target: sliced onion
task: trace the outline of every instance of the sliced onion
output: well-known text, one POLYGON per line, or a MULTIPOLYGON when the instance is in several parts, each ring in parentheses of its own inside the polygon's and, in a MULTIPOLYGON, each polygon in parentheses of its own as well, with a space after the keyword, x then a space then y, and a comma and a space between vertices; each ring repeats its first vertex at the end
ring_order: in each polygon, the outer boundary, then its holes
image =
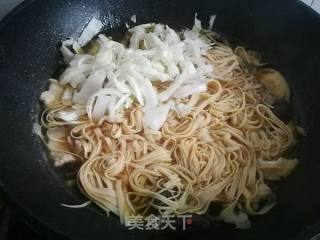
POLYGON ((207 89, 207 84, 187 84, 189 85, 185 85, 178 89, 173 95, 173 97, 178 98, 183 98, 194 94, 197 93, 205 92, 207 89))
POLYGON ((45 91, 41 94, 40 99, 40 100, 44 102, 45 105, 49 105, 54 103, 57 101, 59 101, 64 91, 64 87, 57 82, 56 80, 52 79, 51 78, 51 83, 49 87, 48 91, 45 91))
POLYGON ((91 40, 95 35, 99 33, 99 32, 102 28, 103 27, 103 23, 99 20, 94 17, 89 21, 89 22, 82 32, 78 40, 78 44, 79 42, 80 46, 83 46, 91 40))
POLYGON ((214 22, 215 22, 216 16, 217 15, 212 15, 210 16, 209 25, 209 30, 212 30, 214 22))
POLYGON ((165 104, 154 108, 149 108, 149 109, 144 111, 143 122, 145 125, 147 127, 153 130, 159 130, 162 126, 166 120, 170 109, 170 105, 169 104, 165 104))
POLYGON ((136 15, 132 15, 134 16, 131 16, 130 20, 135 23, 136 23, 136 15))
MULTIPOLYGON (((70 84, 74 91, 66 90, 62 96, 64 104, 68 106, 75 103, 86 105, 87 114, 90 119, 98 120, 106 115, 110 121, 121 121, 123 109, 131 106, 135 98, 145 113, 159 111, 162 117, 169 113, 168 107, 161 102, 170 102, 170 98, 183 98, 193 94, 205 91, 208 77, 212 71, 212 66, 207 64, 203 56, 211 46, 200 36, 201 23, 195 14, 194 28, 183 32, 183 38, 167 25, 150 23, 137 26, 129 30, 131 35, 129 48, 100 34, 97 40, 100 45, 98 53, 94 56, 83 54, 73 54, 72 47, 81 46, 101 30, 102 25, 96 18, 92 18, 79 39, 79 44, 71 39, 63 44, 62 50, 70 65, 61 76, 60 81, 61 85, 70 84), (152 82, 157 80, 164 81, 171 81, 169 86, 165 91, 158 93, 152 82), (70 105, 70 96, 73 100, 70 105)), ((189 114, 190 109, 176 106, 168 104, 181 115, 189 114)), ((147 122, 152 128, 160 128, 159 124, 153 125, 147 122)), ((136 20, 134 15, 132 20, 136 20)), ((150 118, 149 114, 146 119, 150 118)))
POLYGON ((99 70, 92 72, 84 84, 79 92, 75 92, 73 98, 73 102, 76 103, 85 105, 87 102, 90 96, 103 87, 103 83, 107 75, 106 71, 103 69, 99 69, 99 70))

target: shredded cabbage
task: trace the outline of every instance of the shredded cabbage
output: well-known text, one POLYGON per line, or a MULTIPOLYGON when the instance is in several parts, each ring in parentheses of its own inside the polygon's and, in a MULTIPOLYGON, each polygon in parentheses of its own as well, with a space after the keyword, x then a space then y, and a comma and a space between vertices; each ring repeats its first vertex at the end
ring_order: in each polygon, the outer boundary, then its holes
POLYGON ((170 109, 170 105, 168 104, 163 104, 163 105, 153 108, 151 108, 144 112, 143 121, 146 127, 151 129, 154 130, 159 130, 162 126, 166 120, 170 109))
POLYGON ((53 104, 58 101, 59 101, 64 91, 64 90, 63 86, 60 85, 58 81, 54 79, 50 79, 51 84, 50 85, 48 90, 43 92, 42 93, 40 97, 41 100, 47 105, 53 104))
POLYGON ((99 20, 94 17, 89 21, 89 22, 82 32, 78 40, 78 44, 79 42, 80 46, 83 46, 92 39, 95 35, 99 33, 99 32, 102 28, 103 27, 103 23, 99 20))
POLYGON ((136 23, 136 15, 134 15, 129 19, 133 22, 136 23))
MULTIPOLYGON (((84 45, 96 35, 102 29, 102 24, 97 18, 92 18, 78 40, 69 39, 63 42, 60 50, 66 62, 69 66, 60 77, 58 86, 62 86, 61 90, 51 89, 43 93, 41 97, 47 105, 60 100, 66 107, 75 104, 80 104, 86 107, 86 112, 89 118, 98 121, 106 114, 110 122, 118 122, 122 120, 122 113, 124 108, 129 108, 135 99, 142 107, 144 114, 144 122, 150 129, 159 130, 165 120, 170 109, 170 104, 165 103, 174 98, 178 100, 196 93, 207 91, 207 82, 213 67, 207 64, 203 56, 210 49, 210 45, 200 33, 201 27, 201 21, 195 16, 193 30, 186 30, 180 34, 166 25, 150 23, 139 25, 128 30, 131 34, 129 47, 112 40, 101 34, 97 37, 97 42, 100 46, 98 52, 94 55, 84 54, 77 52, 76 48, 84 45), (153 83, 158 80, 168 82, 168 88, 159 92, 153 83)), ((59 117, 66 121, 73 121, 79 117, 73 112, 64 113, 59 117)), ((188 114, 189 110, 181 105, 177 105, 174 109, 182 115, 188 114)), ((136 16, 132 15, 131 21, 136 22, 136 16)))
POLYGON ((209 25, 209 30, 212 30, 214 22, 215 22, 216 16, 217 15, 212 15, 210 16, 209 25))

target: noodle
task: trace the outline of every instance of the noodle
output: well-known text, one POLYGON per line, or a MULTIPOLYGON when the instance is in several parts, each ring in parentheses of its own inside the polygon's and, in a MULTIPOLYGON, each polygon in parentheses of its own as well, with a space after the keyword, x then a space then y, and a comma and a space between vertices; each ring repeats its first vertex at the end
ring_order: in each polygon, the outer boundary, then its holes
MULTIPOLYGON (((112 123, 104 116, 98 123, 89 119, 85 114, 80 120, 69 122, 56 118, 57 112, 71 108, 60 103, 48 107, 42 114, 42 126, 48 129, 47 133, 50 150, 57 152, 66 152, 82 159, 83 163, 78 173, 78 184, 87 197, 107 212, 111 212, 119 216, 122 223, 126 224, 131 214, 147 214, 156 211, 162 214, 206 213, 211 203, 223 203, 224 209, 219 216, 221 220, 235 224, 242 229, 250 226, 247 215, 264 214, 274 205, 274 201, 262 207, 258 202, 272 195, 271 189, 266 185, 265 180, 278 180, 288 175, 296 166, 297 160, 283 159, 282 154, 295 143, 292 127, 282 122, 272 111, 269 99, 270 93, 257 79, 252 69, 248 68, 248 64, 261 64, 242 48, 231 49, 228 45, 217 43, 205 56, 208 62, 214 66, 212 77, 208 82, 208 92, 195 94, 180 101, 192 109, 186 116, 181 116, 175 111, 171 109, 167 119, 160 131, 153 131, 144 127, 142 119, 143 114, 140 105, 135 105, 124 112, 124 121, 120 123, 112 123)), ((167 82, 155 81, 158 91, 168 89, 167 82)))

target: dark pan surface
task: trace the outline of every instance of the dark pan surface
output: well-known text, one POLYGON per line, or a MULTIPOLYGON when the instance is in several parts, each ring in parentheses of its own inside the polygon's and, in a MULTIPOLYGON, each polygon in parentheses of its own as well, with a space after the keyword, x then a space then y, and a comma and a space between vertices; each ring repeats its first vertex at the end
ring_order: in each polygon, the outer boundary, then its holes
POLYGON ((182 238, 189 239, 283 239, 293 238, 302 239, 310 238, 316 231, 320 231, 320 161, 319 152, 320 120, 319 116, 320 104, 319 98, 320 80, 320 19, 318 15, 298 1, 256 0, 165 1, 161 0, 70 0, 66 1, 49 0, 45 1, 28 1, 0 23, 0 186, 18 209, 34 223, 41 223, 44 229, 51 229, 50 236, 62 235, 72 239, 130 239, 138 236, 142 239, 182 238), (278 204, 267 215, 254 217, 252 229, 244 231, 234 230, 232 226, 221 224, 191 232, 159 233, 138 233, 126 230, 115 216, 107 218, 103 212, 92 206, 81 209, 70 209, 60 206, 60 203, 78 204, 84 201, 84 197, 69 188, 64 184, 62 175, 50 165, 43 147, 32 131, 39 110, 38 95, 47 87, 47 80, 54 72, 58 65, 56 47, 59 40, 69 37, 78 37, 82 29, 92 16, 97 16, 106 24, 104 30, 109 31, 123 27, 133 14, 137 15, 138 24, 148 22, 161 22, 170 24, 175 27, 192 26, 195 11, 204 23, 208 21, 210 15, 217 14, 215 29, 225 35, 239 40, 246 46, 262 53, 265 60, 271 63, 285 75, 292 88, 292 99, 296 121, 308 131, 308 137, 300 141, 298 154, 301 164, 295 173, 277 187, 278 204))

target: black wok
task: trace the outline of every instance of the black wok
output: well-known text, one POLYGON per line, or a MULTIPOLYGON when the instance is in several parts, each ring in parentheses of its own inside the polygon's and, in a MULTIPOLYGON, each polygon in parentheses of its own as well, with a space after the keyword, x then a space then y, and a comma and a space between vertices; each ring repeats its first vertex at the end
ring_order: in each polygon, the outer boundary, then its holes
POLYGON ((126 239, 138 237, 145 239, 179 238, 192 239, 307 239, 320 232, 320 160, 319 153, 320 119, 319 115, 320 105, 320 16, 299 1, 279 0, 210 0, 206 1, 122 0, 70 0, 66 1, 48 0, 46 1, 26 1, 0 23, 0 185, 13 206, 34 225, 51 237, 60 239, 64 236, 71 239, 126 239), (236 230, 231 226, 224 224, 216 224, 186 232, 165 233, 161 232, 135 232, 126 230, 115 216, 106 217, 104 213, 92 205, 82 209, 71 209, 63 207, 59 203, 79 204, 86 200, 82 195, 65 185, 63 174, 52 167, 47 157, 45 149, 33 132, 33 125, 40 110, 38 101, 40 92, 46 88, 48 79, 54 72, 58 65, 56 47, 59 40, 69 37, 78 37, 82 29, 92 16, 98 16, 105 24, 105 31, 110 32, 123 28, 133 14, 137 15, 138 23, 153 22, 164 22, 179 28, 192 25, 195 11, 203 22, 207 22, 211 14, 216 14, 215 30, 242 43, 242 44, 263 54, 263 58, 283 73, 289 82, 292 90, 292 103, 296 122, 307 130, 308 137, 300 140, 297 153, 300 163, 298 169, 291 177, 279 184, 275 190, 278 197, 278 203, 270 212, 265 215, 252 218, 252 228, 248 230, 236 230))

